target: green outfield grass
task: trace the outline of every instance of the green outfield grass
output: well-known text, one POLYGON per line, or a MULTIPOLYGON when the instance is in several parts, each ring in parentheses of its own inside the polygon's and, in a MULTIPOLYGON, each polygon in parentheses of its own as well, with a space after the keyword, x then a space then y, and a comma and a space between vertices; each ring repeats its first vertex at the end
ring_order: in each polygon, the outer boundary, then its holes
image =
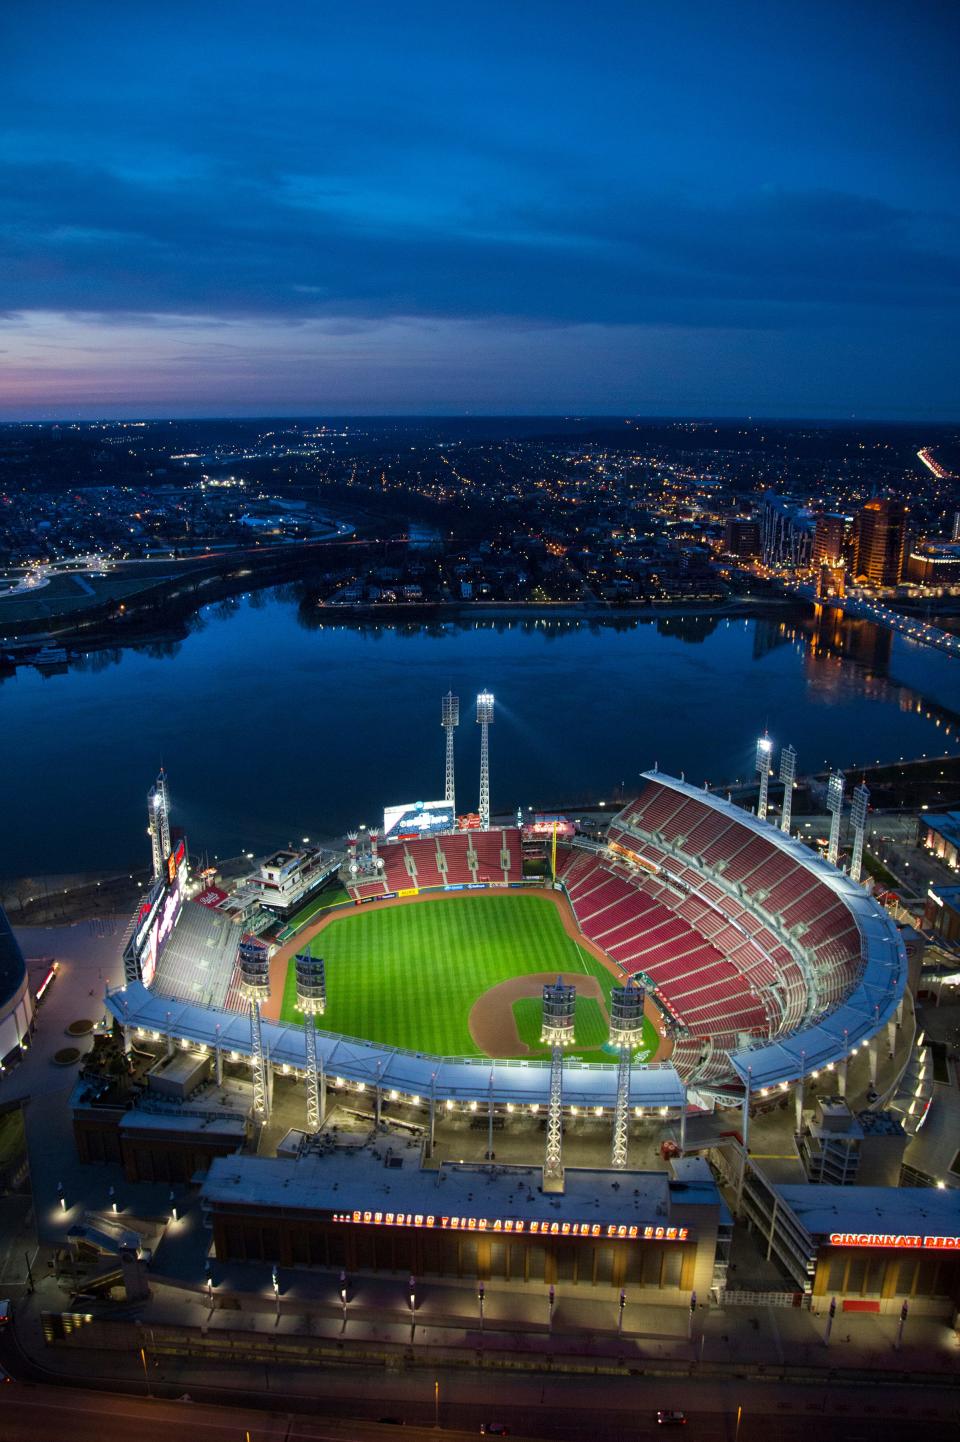
MULTIPOLYGON (((609 1063, 615 1060, 615 1054, 604 1049, 608 1041, 609 1031, 607 1020, 596 999, 579 995, 576 1001, 575 1024, 575 1043, 565 1054, 572 1060, 609 1063)), ((540 998, 521 998, 512 1003, 519 1037, 529 1048, 529 1056, 545 1058, 549 1055, 549 1048, 540 1042, 542 1007, 540 998)), ((655 1054, 659 1039, 656 1029, 648 1018, 644 1018, 642 1042, 633 1054, 636 1060, 643 1061, 655 1054)))
MULTIPOLYGON (((492 987, 515 976, 543 972, 583 972, 598 978, 608 1002, 614 977, 567 935, 551 900, 528 894, 465 896, 383 909, 373 905, 337 916, 311 944, 312 951, 326 960, 327 1010, 320 1023, 322 1029, 439 1055, 479 1055, 467 1025, 473 1001, 492 987)), ((295 1009, 295 984, 292 962, 287 976, 281 1013, 282 1020, 302 1021, 295 1009)), ((597 1046, 602 1012, 593 999, 594 1018, 582 1021, 584 1046, 597 1046)))
POLYGON ((310 901, 287 922, 278 934, 278 939, 283 942, 291 938, 308 923, 329 907, 349 902, 349 895, 343 885, 338 884, 328 887, 310 901))

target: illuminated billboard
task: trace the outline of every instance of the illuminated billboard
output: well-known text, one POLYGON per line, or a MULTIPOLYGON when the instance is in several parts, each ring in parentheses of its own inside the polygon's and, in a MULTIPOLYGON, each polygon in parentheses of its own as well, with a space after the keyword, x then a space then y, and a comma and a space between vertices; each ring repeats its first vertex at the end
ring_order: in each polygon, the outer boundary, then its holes
POLYGON ((182 905, 182 895, 178 879, 171 886, 164 880, 156 885, 139 907, 132 936, 124 954, 126 976, 131 980, 140 980, 148 987, 153 982, 158 961, 178 919, 182 905))
POLYGON ((454 807, 449 801, 435 801, 411 803, 384 808, 383 840, 410 839, 453 831, 455 827, 454 807))

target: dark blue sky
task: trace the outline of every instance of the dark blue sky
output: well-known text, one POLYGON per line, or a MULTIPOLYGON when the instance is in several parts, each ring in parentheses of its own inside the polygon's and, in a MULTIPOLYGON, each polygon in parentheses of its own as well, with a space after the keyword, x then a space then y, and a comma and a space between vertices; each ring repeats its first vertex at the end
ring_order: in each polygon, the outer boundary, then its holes
POLYGON ((878 0, 651 4, 514 0, 510 3, 211 3, 13 0, 0 13, 0 416, 191 414, 534 412, 958 416, 960 13, 956 5, 878 0))

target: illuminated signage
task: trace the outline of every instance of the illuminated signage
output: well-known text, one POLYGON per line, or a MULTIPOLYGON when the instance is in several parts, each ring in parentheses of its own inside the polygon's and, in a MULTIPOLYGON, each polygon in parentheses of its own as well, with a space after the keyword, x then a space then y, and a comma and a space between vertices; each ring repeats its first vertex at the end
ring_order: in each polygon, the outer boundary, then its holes
POLYGON ((689 1240, 689 1229, 685 1227, 643 1226, 635 1224, 606 1224, 594 1222, 530 1220, 456 1216, 368 1210, 355 1210, 348 1212, 334 1212, 331 1219, 337 1223, 383 1226, 392 1226, 516 1235, 588 1237, 598 1239, 654 1240, 675 1242, 689 1240))
POLYGON ((453 831, 455 826, 454 808, 447 800, 419 802, 384 808, 383 840, 417 837, 453 831))
POLYGON ((626 858, 635 865, 654 875, 659 875, 660 868, 636 853, 615 842, 607 843, 611 851, 626 858))
POLYGON ((960 1250, 960 1236, 913 1235, 858 1233, 832 1233, 829 1237, 829 1245, 853 1247, 872 1247, 945 1250, 960 1250))
POLYGON ((36 992, 35 1000, 39 1003, 55 978, 57 974, 59 963, 55 960, 48 970, 36 992))

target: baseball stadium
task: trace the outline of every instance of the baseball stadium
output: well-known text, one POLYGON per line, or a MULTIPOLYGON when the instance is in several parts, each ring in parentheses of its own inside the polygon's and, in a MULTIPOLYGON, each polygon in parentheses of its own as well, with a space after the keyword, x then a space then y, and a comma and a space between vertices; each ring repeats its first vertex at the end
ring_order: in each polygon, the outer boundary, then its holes
POLYGON ((644 772, 636 795, 600 830, 583 831, 563 817, 491 822, 489 749, 494 697, 480 693, 476 715, 482 736, 479 811, 457 816, 452 741, 460 717, 457 697, 443 697, 447 779, 444 801, 385 807, 383 829, 357 828, 334 856, 279 851, 237 895, 187 882, 183 850, 171 847, 164 777, 150 795, 157 884, 132 924, 125 953, 126 985, 108 996, 108 1007, 124 1029, 209 1051, 218 1066, 244 1059, 254 1077, 255 1113, 266 1119, 275 1076, 304 1080, 308 1121, 315 1129, 325 1114, 328 1087, 369 1093, 378 1125, 392 1104, 428 1110, 431 1142, 437 1110, 478 1109, 490 1117, 520 1110, 592 1118, 613 1137, 614 1165, 625 1165, 623 1140, 634 1120, 657 1117, 683 1136, 688 1115, 734 1107, 747 1128, 753 1103, 831 1070, 842 1092, 848 1058, 866 1047, 875 1076, 880 1043, 900 1021, 907 958, 896 924, 858 879, 862 832, 854 796, 854 855, 849 874, 814 851, 790 833, 790 783, 774 819, 767 802, 770 741, 758 745, 759 814, 656 770, 644 772), (566 997, 561 1025, 549 1024, 547 994, 566 997))

